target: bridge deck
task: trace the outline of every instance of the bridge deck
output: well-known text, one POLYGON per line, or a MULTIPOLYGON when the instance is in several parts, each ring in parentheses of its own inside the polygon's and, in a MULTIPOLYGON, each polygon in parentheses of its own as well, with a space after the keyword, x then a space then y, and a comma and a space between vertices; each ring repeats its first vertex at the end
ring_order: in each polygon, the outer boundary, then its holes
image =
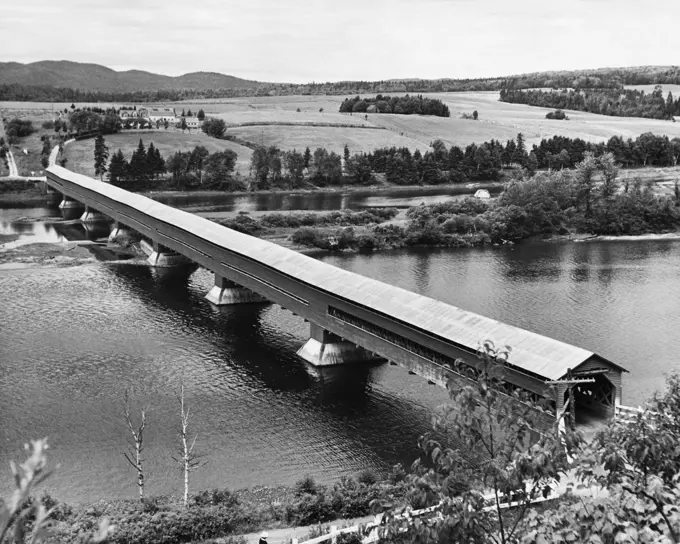
POLYGON ((541 379, 556 380, 594 356, 593 352, 467 311, 443 302, 347 271, 261 239, 237 232, 206 219, 157 202, 148 198, 70 171, 58 166, 48 168, 48 182, 57 181, 56 188, 60 189, 58 179, 63 180, 87 190, 94 191, 107 198, 180 230, 201 238, 210 244, 275 270, 307 285, 378 313, 391 320, 398 320, 429 337, 444 341, 474 352, 482 340, 491 339, 497 346, 506 345, 513 347, 509 363, 522 371, 541 379))

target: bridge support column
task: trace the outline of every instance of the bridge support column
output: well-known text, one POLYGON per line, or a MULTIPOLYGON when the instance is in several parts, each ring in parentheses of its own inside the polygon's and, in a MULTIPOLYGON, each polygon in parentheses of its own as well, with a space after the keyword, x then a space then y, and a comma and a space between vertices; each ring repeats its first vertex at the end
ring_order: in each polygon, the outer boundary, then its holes
POLYGON ((184 256, 169 249, 154 240, 151 244, 145 240, 141 240, 140 247, 144 253, 148 255, 147 261, 152 267, 167 268, 186 265, 191 263, 191 260, 184 256))
POLYGON ((129 245, 133 238, 132 230, 128 228, 116 221, 108 237, 108 243, 112 244, 117 243, 123 245, 129 245))
POLYGON ((297 353, 301 358, 315 366, 327 366, 371 361, 376 358, 369 352, 363 348, 344 340, 314 323, 310 322, 310 339, 299 349, 297 353))
POLYGON ((109 220, 107 216, 95 209, 85 206, 85 210, 80 219, 82 222, 86 223, 105 222, 109 220))
POLYGON ((59 205, 59 208, 63 210, 81 209, 85 206, 78 201, 70 197, 63 195, 63 199, 59 205))
POLYGON ((217 306, 247 303, 252 303, 267 302, 265 298, 244 287, 215 273, 215 284, 205 298, 213 304, 217 306))

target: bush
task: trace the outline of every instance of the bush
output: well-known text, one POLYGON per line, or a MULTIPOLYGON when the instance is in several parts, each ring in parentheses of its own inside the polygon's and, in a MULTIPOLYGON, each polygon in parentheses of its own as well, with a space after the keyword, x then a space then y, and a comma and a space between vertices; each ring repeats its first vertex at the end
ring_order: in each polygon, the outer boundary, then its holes
POLYGON ((326 522, 337 518, 337 514, 330 502, 328 502, 323 492, 318 492, 315 494, 306 494, 302 495, 301 499, 289 506, 287 512, 287 519, 289 523, 293 523, 297 525, 307 525, 326 522))
POLYGON ((301 479, 296 482, 295 487, 295 495, 300 496, 306 494, 315 495, 319 490, 319 486, 311 475, 306 475, 301 479))
POLYGON ((43 129, 50 130, 54 129, 55 123, 54 125, 54 121, 50 120, 43 122, 41 126, 42 126, 43 129))
POLYGON ((238 497, 227 489, 222 490, 214 489, 212 490, 206 490, 199 493, 194 496, 193 499, 194 504, 202 506, 215 506, 220 505, 228 507, 234 507, 239 504, 238 497))
POLYGON ((127 544, 133 542, 137 544, 163 544, 198 541, 218 537, 239 531, 246 531, 254 527, 252 520, 238 510, 233 510, 220 505, 213 507, 195 507, 179 510, 160 511, 154 514, 141 513, 114 520, 117 530, 110 539, 111 544, 127 544))
POLYGON ((378 478, 375 472, 370 469, 365 469, 359 474, 358 479, 359 483, 363 484, 367 486, 371 486, 377 483, 378 478))

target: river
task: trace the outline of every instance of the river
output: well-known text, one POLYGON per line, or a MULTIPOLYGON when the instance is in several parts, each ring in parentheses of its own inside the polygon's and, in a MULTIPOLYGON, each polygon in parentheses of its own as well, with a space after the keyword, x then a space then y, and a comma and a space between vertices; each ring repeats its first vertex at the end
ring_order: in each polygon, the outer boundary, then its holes
MULTIPOLYGON (((52 462, 61 465, 44 486, 65 502, 135 497, 135 476, 123 457, 129 434, 121 418, 124 391, 129 388, 134 410, 148 405, 147 450, 147 490, 151 494, 180 492, 181 476, 173 462, 179 422, 177 392, 183 382, 192 412, 192 432, 198 434, 196 449, 205 454, 208 465, 192 475, 192 489, 292 483, 307 473, 326 483, 368 467, 385 471, 398 462, 408 465, 417 456, 416 438, 429 429, 433 410, 447 399, 444 391, 396 366, 374 365, 316 369, 297 359, 295 351, 306 339, 307 325, 289 312, 270 304, 216 309, 203 300, 212 283, 212 274, 200 269, 189 275, 153 271, 139 261, 94 263, 68 268, 0 269, 0 467, 21 456, 21 445, 32 437, 50 436, 52 462)), ((399 250, 372 255, 358 254, 322 256, 328 262, 597 352, 631 370, 624 378, 624 403, 637 405, 663 385, 664 373, 675 367, 680 346, 680 243, 669 241, 542 243, 464 250, 399 250)), ((55 216, 55 209, 39 208, 0 209, 0 234, 19 234, 19 242, 63 240, 65 236, 43 219, 27 223, 17 218, 55 216)), ((386 206, 392 197, 370 197, 370 205, 386 206)), ((0 496, 9 490, 9 472, 0 481, 0 496)), ((316 209, 314 197, 295 206, 316 209)), ((261 203, 243 201, 246 208, 261 209, 261 203)), ((209 207, 208 203, 194 202, 190 206, 209 207)))

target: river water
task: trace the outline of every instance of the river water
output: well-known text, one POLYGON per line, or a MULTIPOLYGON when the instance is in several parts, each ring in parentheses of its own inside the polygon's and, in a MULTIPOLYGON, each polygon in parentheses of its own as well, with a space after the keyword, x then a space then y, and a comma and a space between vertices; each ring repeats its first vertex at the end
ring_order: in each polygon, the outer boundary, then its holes
MULTIPOLYGON (((293 483, 307 472, 326 483, 368 467, 384 471, 397 462, 408 464, 417 456, 416 438, 429 429, 433 409, 447 399, 444 391, 397 367, 382 364, 317 370, 300 361, 294 353, 306 338, 307 326, 299 317, 270 304, 215 309, 202 299, 212 285, 212 276, 205 269, 186 274, 156 272, 139 261, 94 263, 70 268, 0 269, 0 467, 21 456, 21 444, 33 437, 50 436, 52 462, 61 465, 45 487, 66 502, 135 497, 135 476, 123 457, 129 434, 121 418, 123 393, 129 388, 134 410, 148 405, 147 450, 149 493, 179 493, 182 479, 172 460, 177 445, 178 411, 177 390, 184 383, 198 449, 210 463, 192 476, 192 489, 293 483)), ((624 378, 624 403, 637 405, 663 385, 664 373, 675 367, 680 346, 680 243, 665 241, 550 244, 541 243, 468 250, 416 250, 320 257, 327 262, 476 312, 593 350, 631 370, 624 378)), ((21 241, 57 241, 77 237, 78 229, 58 229, 43 220, 28 223, 17 219, 58 214, 52 208, 0 209, 0 234, 19 233, 21 241)), ((9 490, 9 472, 3 468, 0 496, 9 490)), ((391 205, 391 197, 370 197, 370 205, 391 205)), ((245 202, 241 205, 257 210, 276 203, 245 202)), ((312 197, 296 205, 303 209, 318 209, 312 197)), ((206 202, 192 202, 190 206, 209 207, 206 202)))

